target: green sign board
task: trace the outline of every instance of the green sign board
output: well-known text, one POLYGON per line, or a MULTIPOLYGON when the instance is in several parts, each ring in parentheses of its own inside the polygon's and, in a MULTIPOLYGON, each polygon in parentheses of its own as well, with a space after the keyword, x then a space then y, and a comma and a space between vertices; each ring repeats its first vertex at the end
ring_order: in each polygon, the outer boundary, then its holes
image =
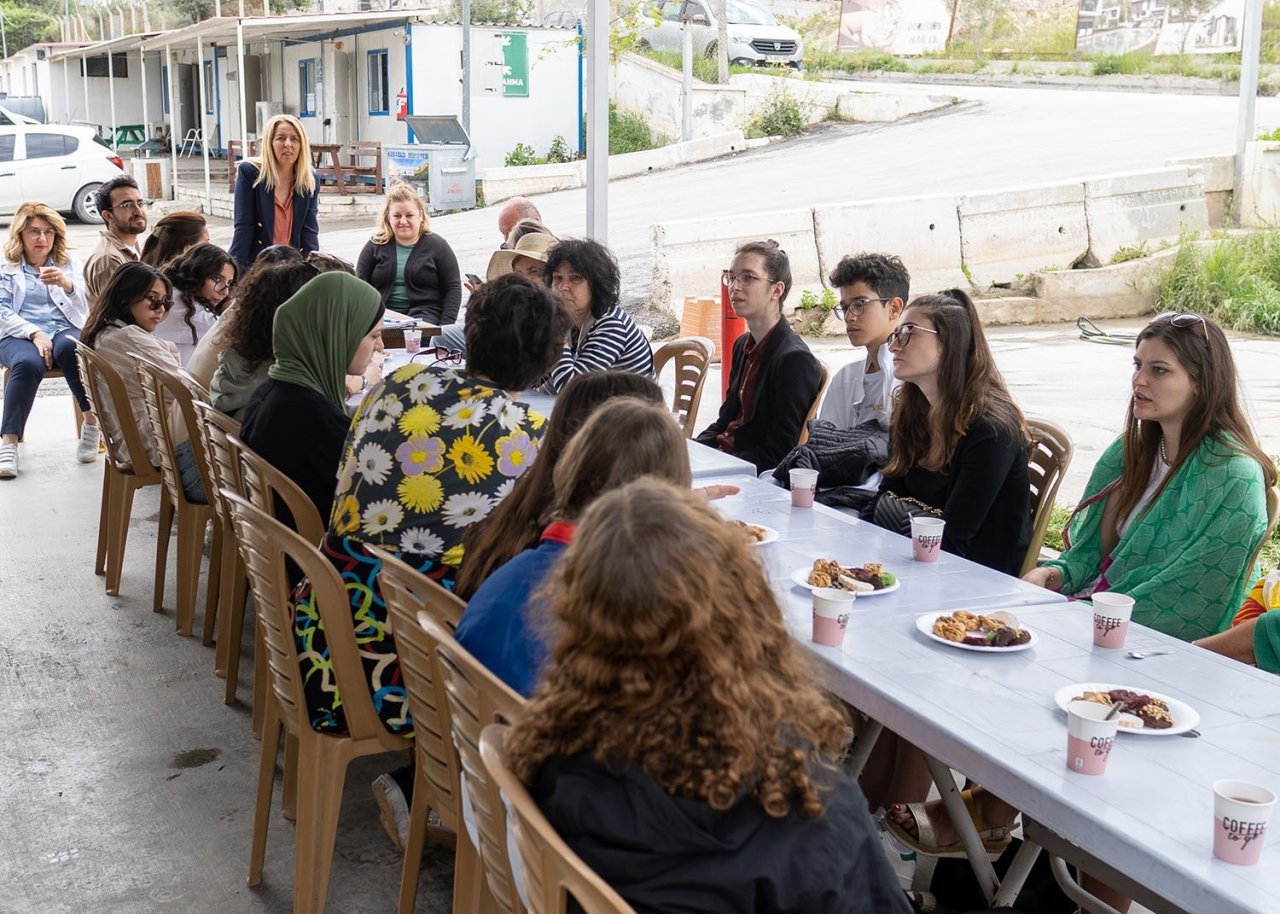
POLYGON ((527 34, 523 32, 503 32, 502 37, 503 63, 502 85, 504 97, 528 97, 528 59, 527 34))

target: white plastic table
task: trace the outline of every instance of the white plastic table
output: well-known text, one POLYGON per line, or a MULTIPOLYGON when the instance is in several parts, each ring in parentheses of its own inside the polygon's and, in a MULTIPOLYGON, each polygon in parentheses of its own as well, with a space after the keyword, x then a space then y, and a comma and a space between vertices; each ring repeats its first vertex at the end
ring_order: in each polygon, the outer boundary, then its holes
POLYGON ((1237 868, 1211 857, 1212 781, 1223 777, 1256 781, 1280 793, 1280 679, 1138 625, 1132 625, 1125 651, 1093 648, 1090 609, 1007 576, 946 554, 933 566, 911 562, 909 540, 826 508, 791 509, 788 493, 762 482, 732 479, 744 492, 715 503, 726 516, 774 527, 782 538, 759 548, 792 634, 812 652, 828 689, 937 759, 971 777, 1025 813, 1028 834, 1060 856, 1082 864, 1153 910, 1197 912, 1280 912, 1280 836, 1267 836, 1261 865, 1237 868), (1199 737, 1121 735, 1103 777, 1089 777, 1065 769, 1065 715, 1053 702, 1054 691, 1065 685, 1093 681, 1156 691, 1187 702, 1200 713, 1199 737), (897 593, 857 599, 843 649, 818 646, 811 641, 811 595, 790 583, 791 572, 820 556, 850 564, 879 560, 903 582, 897 593), (1001 655, 968 652, 934 643, 915 630, 915 618, 924 612, 965 607, 1011 607, 1040 640, 1032 650, 1001 655), (1142 660, 1127 659, 1129 650, 1170 652, 1142 660))
POLYGON ((733 483, 738 484, 737 477, 748 476, 754 479, 758 475, 754 464, 718 450, 701 444, 691 439, 687 439, 688 453, 693 479, 698 481, 721 476, 734 477, 733 483))

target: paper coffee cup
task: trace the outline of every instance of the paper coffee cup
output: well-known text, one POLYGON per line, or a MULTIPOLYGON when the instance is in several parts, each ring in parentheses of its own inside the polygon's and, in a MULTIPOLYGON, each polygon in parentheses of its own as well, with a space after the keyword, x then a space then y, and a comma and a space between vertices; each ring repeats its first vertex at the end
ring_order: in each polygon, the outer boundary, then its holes
POLYGON ((420 350, 422 330, 418 329, 406 329, 403 332, 406 352, 411 353, 416 353, 420 350))
POLYGON ((912 553, 913 560, 920 562, 936 562, 940 552, 945 521, 939 518, 929 517, 913 517, 911 521, 912 553))
POLYGON ((1074 772, 1089 775, 1100 775, 1104 773, 1120 721, 1116 718, 1104 720, 1111 710, 1110 706, 1088 701, 1075 701, 1068 705, 1068 725, 1067 768, 1074 772))
POLYGON ((1276 795, 1269 789, 1249 782, 1237 780, 1219 780, 1212 785, 1214 800, 1213 855, 1228 863, 1239 865, 1252 865, 1257 863, 1262 849, 1269 820, 1276 802, 1276 795))
POLYGON ((1094 594, 1091 598, 1094 611, 1094 645, 1106 648, 1121 648, 1125 646, 1129 625, 1135 601, 1132 597, 1118 593, 1105 591, 1094 594))
POLYGON ((789 471, 789 476, 791 492, 791 502, 793 507, 809 507, 813 506, 818 477, 818 470, 796 468, 789 471))
POLYGON ((855 598, 855 593, 835 588, 815 588, 813 592, 813 640, 819 644, 838 647, 842 645, 850 614, 855 598))

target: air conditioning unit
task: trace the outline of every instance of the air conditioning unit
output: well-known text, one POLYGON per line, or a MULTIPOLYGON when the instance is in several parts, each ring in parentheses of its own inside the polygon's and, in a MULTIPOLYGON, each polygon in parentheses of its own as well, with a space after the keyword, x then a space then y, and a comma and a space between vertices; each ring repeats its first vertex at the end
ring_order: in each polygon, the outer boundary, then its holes
POLYGON ((284 113, 283 103, 278 101, 258 101, 256 104, 256 133, 260 136, 264 135, 266 124, 273 116, 284 113))
POLYGON ((43 48, 37 48, 36 53, 36 60, 47 60, 47 50, 43 48))

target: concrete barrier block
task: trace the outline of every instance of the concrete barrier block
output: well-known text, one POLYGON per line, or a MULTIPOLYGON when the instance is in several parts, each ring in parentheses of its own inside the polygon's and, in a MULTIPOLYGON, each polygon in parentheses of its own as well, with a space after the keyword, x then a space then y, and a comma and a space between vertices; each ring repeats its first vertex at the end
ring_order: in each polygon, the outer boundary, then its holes
POLYGON ((1109 176, 1085 181, 1085 204, 1092 262, 1102 265, 1108 264, 1120 249, 1172 243, 1185 233, 1208 231, 1209 218, 1205 195, 1204 174, 1199 168, 1176 166, 1156 170, 1109 176))
POLYGON ((1154 308, 1155 292, 1162 272, 1176 255, 1176 248, 1146 257, 1096 269, 1054 271, 1034 274, 1032 279, 1037 305, 1035 322, 1073 321, 1082 315, 1097 319, 1128 317, 1151 313, 1154 308))
POLYGON ((580 187, 584 185, 584 168, 582 162, 563 163, 511 167, 507 166, 483 169, 481 177, 486 205, 516 196, 539 194, 580 187))
POLYGON ((721 271, 730 265, 736 245, 744 241, 759 238, 773 238, 788 252, 793 276, 793 287, 785 304, 792 307, 798 302, 801 289, 819 286, 819 261, 815 238, 812 211, 808 208, 765 213, 655 224, 650 232, 653 257, 652 305, 668 313, 677 314, 685 296, 718 296, 721 271))
POLYGON ((1273 227, 1280 223, 1280 143, 1262 142, 1246 143, 1245 159, 1242 171, 1241 202, 1238 209, 1241 225, 1247 227, 1273 227))
POLYGON ((964 266, 974 285, 982 290, 996 283, 1010 282, 1045 266, 1071 266, 1087 255, 1089 244, 1082 182, 1007 189, 959 196, 957 204, 964 266))
POLYGON ((913 115, 949 106, 954 103, 952 98, 944 96, 926 96, 883 93, 845 92, 837 97, 835 109, 840 120, 860 122, 891 122, 913 115))
POLYGON ((821 206, 814 209, 815 236, 820 262, 821 277, 826 280, 843 255, 866 251, 894 254, 902 259, 910 274, 912 296, 948 288, 968 288, 968 283, 961 269, 961 240, 956 196, 948 194, 913 198, 894 198, 821 206))
POLYGON ((611 156, 609 160, 609 174, 611 179, 631 176, 713 158, 745 150, 747 144, 742 130, 732 130, 709 136, 703 137, 654 149, 611 156))
POLYGON ((1166 167, 1181 166, 1199 169, 1203 172, 1205 193, 1228 192, 1233 191, 1235 155, 1225 155, 1190 157, 1165 161, 1166 167))

